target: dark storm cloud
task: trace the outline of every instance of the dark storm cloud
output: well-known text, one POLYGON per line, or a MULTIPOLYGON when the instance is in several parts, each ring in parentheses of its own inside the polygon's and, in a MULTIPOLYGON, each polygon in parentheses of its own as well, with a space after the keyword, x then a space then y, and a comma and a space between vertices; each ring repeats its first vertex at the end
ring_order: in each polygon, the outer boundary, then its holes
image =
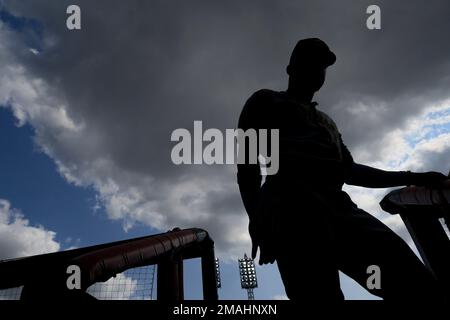
MULTIPOLYGON (((82 32, 68 32, 65 27, 65 9, 71 1, 24 1, 19 4, 6 2, 23 15, 37 17, 44 22, 47 32, 56 38, 57 44, 31 66, 40 75, 56 84, 70 102, 73 115, 86 120, 93 135, 100 135, 105 148, 123 168, 153 173, 169 174, 167 163, 171 145, 167 137, 175 127, 192 127, 192 120, 199 119, 213 127, 234 127, 241 106, 249 94, 260 87, 284 88, 286 83, 284 68, 293 45, 300 37, 321 36, 337 54, 339 60, 329 71, 328 83, 319 96, 324 108, 335 116, 352 145, 364 142, 368 134, 367 126, 380 130, 385 126, 390 127, 405 119, 405 115, 416 112, 422 105, 411 105, 410 97, 429 95, 438 99, 446 94, 449 66, 450 43, 444 39, 450 28, 450 6, 446 1, 379 2, 382 12, 382 30, 370 31, 365 26, 365 10, 371 2, 287 1, 275 3, 267 2, 156 1, 139 2, 133 1, 81 1, 83 28, 82 32), (375 105, 379 102, 386 103, 391 112, 380 115, 386 124, 367 122, 348 129, 343 120, 349 118, 344 109, 350 104, 362 100, 375 105)), ((179 174, 177 169, 170 168, 170 172, 179 174)))
MULTIPOLYGON (((337 63, 329 69, 327 83, 317 97, 321 108, 330 113, 336 120, 350 147, 366 146, 374 150, 374 158, 378 157, 376 137, 403 124, 409 117, 416 114, 428 103, 432 103, 449 97, 450 43, 446 39, 450 30, 450 3, 446 1, 377 1, 381 8, 382 30, 369 31, 366 27, 366 8, 372 1, 167 1, 76 1, 82 11, 82 30, 70 32, 65 28, 66 8, 72 1, 5 1, 6 8, 15 15, 35 18, 43 23, 44 32, 43 54, 36 56, 20 56, 20 60, 34 76, 44 79, 53 89, 52 93, 67 103, 69 115, 77 122, 84 123, 83 138, 67 139, 60 143, 49 132, 43 141, 52 145, 53 156, 69 167, 79 167, 101 157, 113 162, 115 170, 128 172, 133 176, 148 176, 165 185, 176 183, 180 176, 212 177, 229 185, 234 184, 232 171, 222 167, 205 167, 175 166, 170 161, 170 133, 180 127, 191 129, 194 120, 203 120, 204 127, 233 128, 243 104, 253 91, 262 88, 285 89, 287 82, 285 68, 291 51, 297 40, 306 37, 319 37, 326 41, 337 56, 337 63), (358 113, 360 103, 365 104, 368 109, 358 113)), ((236 186, 228 195, 212 190, 201 207, 213 214, 242 210, 236 186)), ((207 220, 205 226, 218 229, 214 220, 207 220)), ((176 216, 170 216, 170 223, 177 223, 176 216)), ((127 178, 126 185, 133 185, 132 179, 127 178)))

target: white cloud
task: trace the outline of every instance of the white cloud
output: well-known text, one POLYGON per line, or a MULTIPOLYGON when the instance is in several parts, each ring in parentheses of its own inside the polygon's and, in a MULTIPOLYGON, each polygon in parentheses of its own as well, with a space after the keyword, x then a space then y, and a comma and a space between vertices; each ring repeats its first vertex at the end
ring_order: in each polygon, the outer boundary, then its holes
POLYGON ((0 199, 0 259, 8 259, 58 251, 60 248, 60 244, 54 239, 56 234, 54 231, 46 230, 43 226, 32 226, 26 218, 17 209, 11 208, 10 202, 4 199, 0 199))

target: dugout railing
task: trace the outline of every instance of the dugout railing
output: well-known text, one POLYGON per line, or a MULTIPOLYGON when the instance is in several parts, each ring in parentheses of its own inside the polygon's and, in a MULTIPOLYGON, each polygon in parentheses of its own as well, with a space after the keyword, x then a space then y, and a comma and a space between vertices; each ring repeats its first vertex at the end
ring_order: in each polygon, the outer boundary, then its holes
POLYGON ((214 301, 218 299, 215 270, 214 242, 205 230, 194 228, 181 230, 177 228, 166 233, 93 246, 58 252, 15 259, 0 261, 0 290, 21 287, 20 300, 95 299, 85 291, 95 283, 102 283, 129 269, 152 265, 157 265, 157 300, 184 300, 183 275, 183 261, 187 259, 201 258, 203 296, 205 300, 214 301), (67 283, 69 276, 68 270, 69 266, 77 266, 81 272, 81 289, 70 289, 67 283))

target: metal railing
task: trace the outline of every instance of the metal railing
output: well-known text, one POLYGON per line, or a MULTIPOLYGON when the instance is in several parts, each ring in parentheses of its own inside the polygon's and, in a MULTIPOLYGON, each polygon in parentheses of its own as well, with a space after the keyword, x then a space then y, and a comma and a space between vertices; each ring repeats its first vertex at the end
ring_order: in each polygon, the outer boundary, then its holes
POLYGON ((214 243, 205 230, 193 228, 181 230, 177 228, 170 232, 144 237, 71 250, 10 260, 0 261, 0 290, 22 286, 21 299, 25 300, 48 299, 95 299, 85 291, 93 284, 106 281, 112 277, 129 269, 150 265, 157 265, 157 300, 184 300, 183 275, 183 259, 201 258, 203 296, 205 300, 214 301, 218 299, 216 283, 214 248, 214 243), (81 273, 81 289, 69 289, 66 282, 68 277, 67 268, 71 265, 79 266, 81 273))
POLYGON ((426 266, 431 270, 442 285, 448 292, 450 287, 450 240, 448 232, 448 227, 450 227, 450 180, 446 180, 442 188, 435 189, 422 187, 412 186, 392 191, 380 202, 381 207, 386 211, 392 214, 399 214, 406 226, 426 266))

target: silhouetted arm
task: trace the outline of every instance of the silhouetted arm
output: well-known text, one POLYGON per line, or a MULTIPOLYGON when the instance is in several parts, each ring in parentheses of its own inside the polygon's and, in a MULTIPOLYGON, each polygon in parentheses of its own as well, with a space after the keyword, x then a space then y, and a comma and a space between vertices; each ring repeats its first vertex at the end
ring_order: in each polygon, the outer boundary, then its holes
POLYGON ((440 172, 425 172, 421 173, 406 171, 387 171, 360 164, 354 162, 352 157, 346 146, 341 142, 341 147, 343 151, 344 162, 346 163, 347 171, 345 182, 346 184, 360 186, 370 188, 384 188, 410 185, 433 186, 437 186, 448 178, 440 172))
POLYGON ((385 188, 399 186, 409 185, 413 183, 415 173, 410 172, 406 171, 387 171, 383 170, 360 164, 353 162, 353 164, 351 165, 345 182, 348 184, 353 185, 371 188, 385 188))
MULTIPOLYGON (((238 164, 237 181, 244 206, 250 219, 255 216, 262 179, 259 163, 253 164, 246 163, 242 164, 238 164)), ((239 119, 238 128, 244 130, 253 129, 258 130, 262 123, 261 118, 265 116, 263 108, 264 100, 262 96, 257 92, 248 99, 242 111, 239 119)), ((249 150, 247 144, 246 147, 245 152, 248 158, 249 150)))
POLYGON ((258 202, 258 198, 261 185, 262 177, 261 177, 259 165, 238 165, 237 179, 242 200, 247 213, 251 219, 256 213, 256 207, 258 202))
POLYGON ((341 137, 340 141, 343 158, 346 168, 345 184, 360 186, 370 188, 385 188, 412 184, 414 174, 412 172, 404 171, 387 171, 356 163, 347 147, 343 142, 341 137))

